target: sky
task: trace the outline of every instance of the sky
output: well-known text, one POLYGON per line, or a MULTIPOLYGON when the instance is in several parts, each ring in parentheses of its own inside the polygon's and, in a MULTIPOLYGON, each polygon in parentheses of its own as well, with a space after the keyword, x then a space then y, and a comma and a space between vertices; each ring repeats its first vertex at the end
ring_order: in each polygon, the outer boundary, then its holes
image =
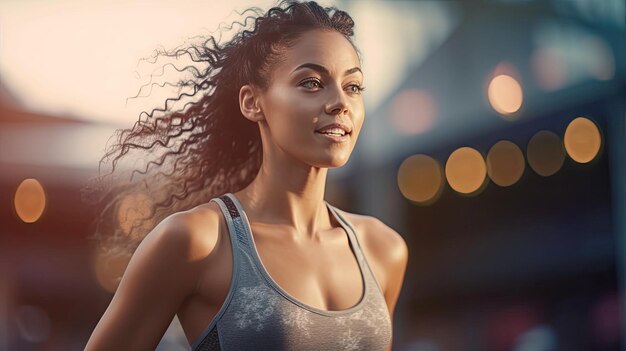
MULTIPOLYGON (((165 89, 143 90, 139 99, 126 100, 138 93, 141 86, 150 81, 150 73, 160 74, 165 60, 152 65, 140 60, 152 56, 157 48, 172 49, 184 43, 187 38, 215 32, 220 23, 230 23, 241 18, 234 10, 242 11, 251 5, 266 9, 275 2, 266 0, 217 1, 213 0, 135 0, 131 1, 111 0, 5 0, 0 2, 0 78, 30 111, 112 124, 127 124, 133 122, 141 112, 161 105, 174 91, 165 89)), ((423 2, 419 11, 407 1, 347 1, 321 0, 320 4, 324 6, 334 5, 347 10, 356 20, 355 40, 364 57, 365 87, 364 97, 367 109, 374 109, 398 85, 409 70, 425 58, 436 42, 442 42, 451 28, 444 8, 433 2, 423 2)), ((161 79, 179 79, 169 67, 161 79)))

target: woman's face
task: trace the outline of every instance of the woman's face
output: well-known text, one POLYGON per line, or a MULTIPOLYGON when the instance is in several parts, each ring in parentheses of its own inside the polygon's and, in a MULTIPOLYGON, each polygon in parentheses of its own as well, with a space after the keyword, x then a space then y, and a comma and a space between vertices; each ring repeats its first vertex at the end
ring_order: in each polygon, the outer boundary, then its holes
POLYGON ((266 143, 271 143, 269 152, 277 151, 275 148, 313 167, 337 167, 346 163, 354 147, 363 123, 365 114, 361 91, 364 79, 357 54, 351 43, 338 32, 322 30, 314 30, 303 33, 294 47, 288 48, 283 60, 275 64, 271 73, 270 84, 267 90, 261 94, 261 106, 265 121, 260 128, 266 143), (320 132, 321 128, 337 122, 347 128, 347 133, 343 136, 331 135, 320 132))

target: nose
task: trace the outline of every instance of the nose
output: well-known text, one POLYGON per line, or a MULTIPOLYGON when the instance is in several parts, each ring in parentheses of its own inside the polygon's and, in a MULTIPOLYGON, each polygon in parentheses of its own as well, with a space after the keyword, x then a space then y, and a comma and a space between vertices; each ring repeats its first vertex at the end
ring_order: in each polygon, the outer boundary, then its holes
POLYGON ((345 95, 341 89, 331 97, 325 107, 326 113, 332 115, 336 115, 345 113, 348 109, 348 104, 345 95))

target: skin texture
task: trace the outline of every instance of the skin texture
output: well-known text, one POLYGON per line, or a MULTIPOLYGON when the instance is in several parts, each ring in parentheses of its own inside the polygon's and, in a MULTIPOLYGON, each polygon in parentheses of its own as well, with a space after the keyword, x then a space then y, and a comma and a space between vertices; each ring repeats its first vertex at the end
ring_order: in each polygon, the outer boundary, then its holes
MULTIPOLYGON (((263 146, 263 164, 254 181, 235 195, 247 214, 260 258, 271 277, 287 292, 306 305, 329 310, 346 309, 358 303, 363 289, 358 266, 350 248, 347 236, 325 207, 324 197, 327 169, 344 165, 349 159, 364 121, 365 114, 362 97, 358 89, 363 83, 363 73, 352 68, 360 67, 358 56, 349 41, 335 31, 313 30, 303 34, 297 44, 286 52, 283 60, 272 68, 269 87, 265 91, 251 85, 241 87, 239 97, 241 112, 249 120, 259 125, 263 146), (349 140, 344 143, 332 143, 314 131, 332 122, 346 123, 352 130, 349 140), (310 68, 296 69, 304 63, 312 63, 326 68, 327 73, 310 68)), ((114 297, 87 344, 86 350, 146 350, 155 348, 176 313, 191 345, 218 311, 226 297, 232 273, 232 252, 225 221, 216 203, 207 203, 190 210, 173 214, 160 223, 143 241, 132 258, 114 297)), ((365 254, 383 291, 392 318, 403 281, 408 257, 408 249, 402 236, 376 218, 341 212, 355 228, 365 254)))

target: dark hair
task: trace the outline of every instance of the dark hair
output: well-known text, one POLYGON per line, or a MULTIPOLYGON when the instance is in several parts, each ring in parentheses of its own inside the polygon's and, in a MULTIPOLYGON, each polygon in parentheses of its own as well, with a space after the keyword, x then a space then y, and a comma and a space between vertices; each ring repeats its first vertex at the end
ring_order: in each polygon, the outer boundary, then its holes
POLYGON ((154 225, 172 213, 192 208, 226 192, 236 192, 245 187, 257 176, 262 160, 262 146, 258 126, 244 117, 240 111, 238 94, 242 85, 251 84, 263 90, 269 86, 272 65, 280 60, 286 49, 294 45, 297 38, 307 31, 314 29, 325 29, 340 32, 352 44, 354 22, 348 14, 333 7, 323 7, 312 1, 300 3, 292 0, 284 0, 264 13, 255 6, 237 15, 243 16, 249 11, 255 15, 245 17, 243 22, 233 22, 243 28, 229 41, 221 45, 214 36, 202 37, 202 44, 189 44, 171 51, 161 50, 152 58, 163 56, 176 59, 187 54, 195 64, 179 69, 174 66, 178 72, 191 74, 192 78, 177 82, 178 96, 166 99, 164 107, 142 112, 133 126, 127 129, 118 129, 112 137, 117 137, 100 161, 98 173, 83 190, 84 200, 97 208, 93 238, 107 254, 131 254, 154 225), (170 112, 169 102, 179 103, 184 98, 198 99, 170 112), (103 175, 103 167, 109 167, 111 171, 103 175), (123 165, 118 162, 131 160, 131 164, 123 165), (193 91, 180 93, 184 87, 193 91), (207 65, 202 70, 196 65, 207 65), (253 18, 252 28, 248 28, 253 18))

